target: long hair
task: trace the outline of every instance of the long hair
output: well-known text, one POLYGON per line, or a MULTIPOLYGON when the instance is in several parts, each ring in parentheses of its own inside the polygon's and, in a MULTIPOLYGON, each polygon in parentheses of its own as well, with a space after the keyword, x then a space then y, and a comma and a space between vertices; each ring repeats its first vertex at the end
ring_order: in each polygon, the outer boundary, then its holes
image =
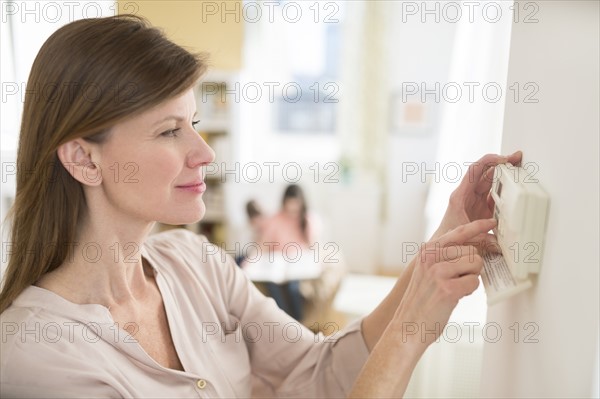
POLYGON ((304 193, 301 187, 295 184, 292 184, 287 186, 283 196, 282 202, 282 206, 284 206, 287 200, 293 198, 299 200, 301 204, 300 215, 300 230, 304 239, 308 242, 309 241, 308 232, 307 207, 307 205, 304 193))
POLYGON ((70 175, 58 158, 57 150, 60 145, 76 138, 82 138, 95 142, 102 142, 116 123, 179 95, 195 85, 206 69, 205 55, 192 53, 168 40, 161 31, 153 27, 143 18, 132 15, 120 15, 111 17, 84 19, 67 24, 51 35, 41 48, 33 64, 28 80, 21 126, 17 162, 17 181, 15 201, 8 218, 11 224, 10 256, 0 295, 0 313, 4 311, 25 288, 34 283, 43 275, 61 265, 72 252, 76 237, 78 222, 87 208, 82 185, 70 175))

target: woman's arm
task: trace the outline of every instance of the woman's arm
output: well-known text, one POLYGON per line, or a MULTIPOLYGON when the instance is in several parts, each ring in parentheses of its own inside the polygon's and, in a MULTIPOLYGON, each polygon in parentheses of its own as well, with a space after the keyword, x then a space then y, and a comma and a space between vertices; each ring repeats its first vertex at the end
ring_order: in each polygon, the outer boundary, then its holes
POLYGON ((371 352, 379 340, 399 306, 410 281, 414 270, 416 258, 413 258, 401 275, 394 286, 392 290, 378 306, 375 310, 365 317, 362 322, 362 331, 366 346, 371 352))
MULTIPOLYGON (((503 163, 509 162, 516 165, 521 161, 522 153, 518 151, 509 156, 503 156, 492 154, 486 155, 471 165, 459 186, 452 194, 444 217, 439 227, 430 240, 434 241, 447 232, 459 226, 478 219, 491 218, 493 206, 489 192, 491 188, 494 166, 503 163)), ((404 270, 391 292, 373 312, 364 318, 362 324, 363 336, 368 349, 372 350, 380 338, 401 302, 412 276, 415 265, 415 257, 404 270)), ((478 240, 487 244, 490 238, 483 235, 478 240)))

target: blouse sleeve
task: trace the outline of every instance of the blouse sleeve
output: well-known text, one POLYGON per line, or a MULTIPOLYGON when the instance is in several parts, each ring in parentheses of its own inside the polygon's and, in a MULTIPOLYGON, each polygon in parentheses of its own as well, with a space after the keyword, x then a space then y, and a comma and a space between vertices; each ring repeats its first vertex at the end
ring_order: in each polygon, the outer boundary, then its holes
MULTIPOLYGON (((230 314, 239 321, 243 329, 249 353, 253 376, 273 394, 279 397, 346 397, 368 356, 369 352, 362 335, 361 320, 357 320, 344 329, 330 336, 314 333, 279 309, 273 299, 264 296, 235 264, 228 255, 223 267, 230 314)), ((332 323, 326 327, 332 330, 338 326, 332 323)))

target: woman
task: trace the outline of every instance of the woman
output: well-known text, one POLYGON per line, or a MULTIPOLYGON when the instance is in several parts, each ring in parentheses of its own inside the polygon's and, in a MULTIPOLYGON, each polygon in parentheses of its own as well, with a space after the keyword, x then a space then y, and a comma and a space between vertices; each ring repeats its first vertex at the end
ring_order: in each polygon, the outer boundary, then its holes
POLYGON ((487 200, 490 165, 519 159, 488 155, 475 165, 452 197, 442 225, 421 256, 416 256, 391 293, 374 312, 340 332, 332 342, 315 335, 295 322, 255 289, 230 258, 217 250, 203 238, 181 229, 147 237, 155 221, 172 224, 188 224, 200 220, 204 214, 204 166, 214 160, 214 153, 193 129, 195 102, 192 90, 205 68, 204 60, 175 45, 135 15, 75 21, 59 29, 44 44, 34 62, 27 86, 18 156, 17 191, 12 216, 12 249, 0 298, 2 337, 0 356, 0 394, 9 397, 249 397, 252 381, 279 396, 401 396, 417 360, 434 337, 402 336, 405 323, 443 327, 458 299, 476 289, 482 258, 466 254, 494 226, 487 200), (446 245, 454 245, 453 251, 443 250, 446 245))
MULTIPOLYGON (((269 243, 262 247, 275 252, 285 252, 289 250, 292 254, 283 254, 288 258, 297 259, 298 252, 307 254, 311 252, 310 248, 314 241, 315 229, 314 217, 309 217, 304 193, 300 186, 293 184, 288 186, 284 192, 280 211, 267 222, 264 228, 264 232, 261 238, 262 243, 269 243)), ((303 299, 300 289, 300 282, 296 280, 282 284, 268 283, 267 288, 270 296, 273 297, 279 307, 295 319, 301 321, 303 317, 303 299)))

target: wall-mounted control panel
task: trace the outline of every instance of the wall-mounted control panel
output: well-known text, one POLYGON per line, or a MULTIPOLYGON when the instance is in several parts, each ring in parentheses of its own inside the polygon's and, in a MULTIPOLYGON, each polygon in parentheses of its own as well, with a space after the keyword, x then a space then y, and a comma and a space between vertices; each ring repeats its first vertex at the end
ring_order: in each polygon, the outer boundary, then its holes
POLYGON ((543 247, 549 207, 549 198, 538 182, 527 169, 506 164, 502 164, 495 167, 493 184, 491 190, 491 195, 495 203, 494 216, 498 222, 494 232, 498 241, 502 254, 493 254, 489 253, 484 256, 484 267, 482 271, 482 279, 487 295, 487 303, 491 305, 527 289, 532 285, 530 274, 539 273, 542 261, 543 247))

